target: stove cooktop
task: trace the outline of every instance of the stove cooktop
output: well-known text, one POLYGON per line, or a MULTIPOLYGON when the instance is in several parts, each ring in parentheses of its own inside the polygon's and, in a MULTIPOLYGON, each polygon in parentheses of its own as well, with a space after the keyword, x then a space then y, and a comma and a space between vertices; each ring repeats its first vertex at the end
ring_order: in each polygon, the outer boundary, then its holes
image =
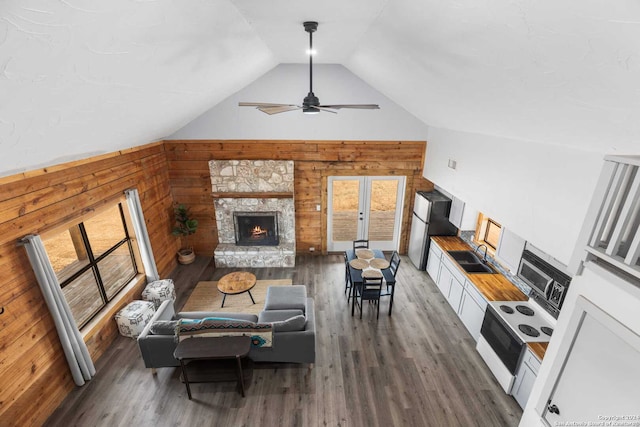
POLYGON ((505 321, 513 332, 516 335, 524 342, 549 342, 555 323, 553 318, 541 308, 528 301, 495 301, 490 303, 501 319, 505 321))

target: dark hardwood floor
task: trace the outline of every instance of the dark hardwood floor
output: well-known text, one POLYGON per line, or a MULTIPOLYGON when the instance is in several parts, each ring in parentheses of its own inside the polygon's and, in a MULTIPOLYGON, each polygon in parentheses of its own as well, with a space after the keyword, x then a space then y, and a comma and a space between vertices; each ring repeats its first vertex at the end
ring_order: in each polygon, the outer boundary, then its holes
MULTIPOLYGON (((405 256, 398 272, 398 284, 392 317, 387 316, 388 300, 383 298, 379 321, 375 320, 375 309, 366 305, 362 320, 351 316, 344 293, 344 265, 342 255, 298 256, 296 268, 252 269, 259 279, 292 278, 294 284, 304 284, 315 299, 317 328, 317 363, 310 365, 280 364, 254 364, 253 377, 245 398, 240 396, 234 383, 192 384, 193 400, 189 402, 177 368, 161 368, 156 375, 144 368, 135 340, 119 337, 103 357, 96 362, 97 375, 89 384, 73 391, 47 422, 48 426, 402 426, 516 426, 522 412, 515 400, 503 392, 475 350, 475 343, 428 275, 417 270, 405 256)), ((209 258, 198 258, 194 264, 177 268, 172 275, 178 291, 176 308, 181 308, 197 281, 217 279, 231 270, 212 268, 209 258)))

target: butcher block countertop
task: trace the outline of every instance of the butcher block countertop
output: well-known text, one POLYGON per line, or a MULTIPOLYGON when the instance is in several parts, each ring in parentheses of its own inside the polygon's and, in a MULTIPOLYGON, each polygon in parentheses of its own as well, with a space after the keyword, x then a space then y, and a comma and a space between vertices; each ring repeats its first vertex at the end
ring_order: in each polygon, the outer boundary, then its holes
MULTIPOLYGON (((488 301, 525 301, 529 298, 505 277, 501 274, 471 273, 467 273, 460 269, 461 272, 465 274, 468 280, 473 283, 488 301)), ((457 236, 432 236, 433 241, 437 243, 443 250, 443 256, 448 256, 455 266, 457 265, 456 261, 448 255, 447 251, 462 250, 473 250, 470 246, 457 236)))
POLYGON ((547 349, 549 343, 547 342, 536 342, 532 343, 527 343, 528 348, 533 352, 541 362, 543 358, 547 349))
MULTIPOLYGON (((477 273, 467 273, 460 269, 461 272, 465 274, 468 280, 473 283, 488 301, 524 301, 529 300, 527 296, 500 273, 495 274, 477 273)), ((462 250, 473 250, 470 246, 457 236, 432 236, 433 241, 437 243, 443 251, 443 256, 448 256, 455 266, 457 262, 448 255, 447 251, 462 250)), ((548 346, 548 342, 542 343, 527 343, 528 346, 539 359, 542 360, 548 346)))

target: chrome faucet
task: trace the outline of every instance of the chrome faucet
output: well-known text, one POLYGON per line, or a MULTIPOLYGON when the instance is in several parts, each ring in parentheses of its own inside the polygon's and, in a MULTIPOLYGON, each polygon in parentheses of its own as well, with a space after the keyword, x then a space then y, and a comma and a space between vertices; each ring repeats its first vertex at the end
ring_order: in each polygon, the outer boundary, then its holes
POLYGON ((487 260, 487 251, 488 249, 486 245, 485 244, 481 244, 474 250, 474 254, 482 247, 484 247, 485 251, 484 250, 484 255, 482 261, 482 262, 486 264, 487 260))

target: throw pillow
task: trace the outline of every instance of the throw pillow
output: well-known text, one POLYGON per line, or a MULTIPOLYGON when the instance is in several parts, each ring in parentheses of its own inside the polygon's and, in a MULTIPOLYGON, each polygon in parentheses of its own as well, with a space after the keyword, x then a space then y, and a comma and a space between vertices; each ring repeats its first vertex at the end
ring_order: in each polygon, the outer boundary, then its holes
POLYGON ((154 335, 175 335, 178 322, 177 320, 157 320, 152 323, 150 327, 150 333, 154 335))
POLYGON ((273 328, 271 324, 257 323, 231 319, 227 319, 213 320, 213 318, 206 318, 204 319, 180 319, 178 326, 178 335, 179 341, 188 338, 199 338, 229 336, 250 336, 252 340, 252 345, 256 347, 272 347, 272 332, 273 328))
POLYGON ((299 331, 304 330, 306 323, 306 318, 302 315, 298 315, 288 319, 284 321, 273 322, 273 330, 276 332, 284 332, 299 331))

